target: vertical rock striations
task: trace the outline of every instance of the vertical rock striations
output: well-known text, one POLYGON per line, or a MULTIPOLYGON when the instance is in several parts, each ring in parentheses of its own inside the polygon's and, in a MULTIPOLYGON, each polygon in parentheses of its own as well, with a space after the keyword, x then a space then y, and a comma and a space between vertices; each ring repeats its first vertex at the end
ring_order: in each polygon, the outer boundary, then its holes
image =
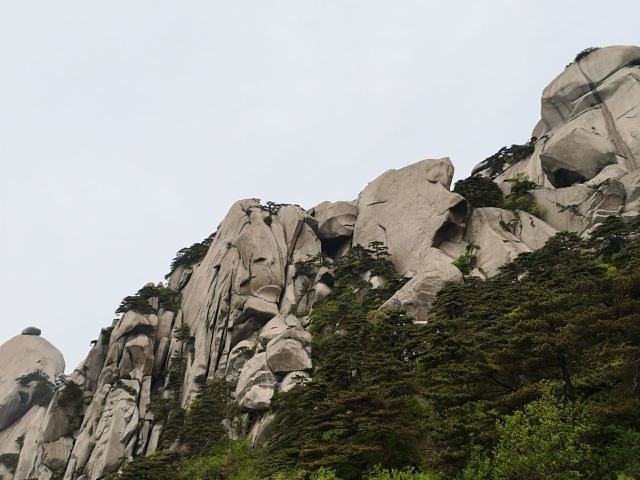
MULTIPOLYGON (((543 92, 541 120, 534 130, 534 143, 505 152, 476 166, 472 175, 493 178, 507 198, 479 208, 450 190, 454 167, 448 158, 425 160, 398 170, 389 170, 370 183, 355 201, 323 202, 307 211, 295 205, 261 204, 256 198, 236 201, 214 235, 180 252, 165 286, 150 284, 124 301, 112 326, 103 330, 86 358, 70 375, 58 378, 64 367, 61 355, 32 328, 0 347, 0 475, 17 479, 98 480, 116 472, 128 458, 147 455, 159 449, 180 449, 173 420, 190 404, 206 381, 222 377, 231 383, 240 414, 224 423, 231 437, 249 435, 258 443, 272 417, 268 411, 274 394, 308 381, 313 375, 309 311, 333 290, 333 263, 354 245, 385 245, 395 268, 409 280, 382 306, 405 309, 418 323, 429 322, 430 308, 440 288, 472 276, 486 279, 520 254, 540 248, 559 229, 585 234, 609 215, 637 215, 640 204, 640 47, 606 47, 595 51, 567 67, 543 92)), ((384 282, 370 272, 363 279, 378 287, 384 282)))

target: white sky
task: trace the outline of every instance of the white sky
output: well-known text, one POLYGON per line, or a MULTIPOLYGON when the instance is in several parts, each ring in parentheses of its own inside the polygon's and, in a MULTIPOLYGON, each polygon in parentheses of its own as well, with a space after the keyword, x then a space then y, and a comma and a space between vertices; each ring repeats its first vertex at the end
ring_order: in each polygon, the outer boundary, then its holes
POLYGON ((249 197, 299 204, 307 208, 323 200, 352 199, 377 174, 426 158, 451 156, 459 178, 467 176, 474 165, 506 144, 526 142, 539 116, 539 99, 542 89, 583 47, 639 43, 640 1, 373 1, 328 0, 254 1, 30 1, 0 0, 0 303, 0 343, 33 324, 65 354, 69 371, 84 357, 101 326, 108 326, 121 299, 149 281, 160 281, 176 251, 212 233, 234 200, 249 197))

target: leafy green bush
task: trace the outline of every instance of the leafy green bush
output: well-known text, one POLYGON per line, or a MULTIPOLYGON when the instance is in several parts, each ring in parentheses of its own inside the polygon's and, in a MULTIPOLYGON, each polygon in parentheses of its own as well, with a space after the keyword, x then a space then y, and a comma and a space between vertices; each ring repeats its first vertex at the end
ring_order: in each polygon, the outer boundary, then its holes
POLYGON ((180 444, 193 453, 201 454, 207 451, 214 445, 222 441, 226 436, 226 432, 222 424, 223 419, 233 417, 236 410, 232 395, 232 389, 229 383, 222 379, 213 379, 201 387, 200 391, 189 407, 178 436, 180 444))
POLYGON ((533 137, 527 144, 523 145, 514 144, 509 147, 503 147, 493 155, 484 160, 490 178, 494 179, 502 173, 507 168, 517 163, 530 157, 534 150, 534 145, 537 139, 533 137))
POLYGON ((181 248, 176 254, 170 265, 170 271, 165 275, 165 279, 169 279, 170 277, 179 267, 184 266, 186 267, 191 266, 201 261, 206 254, 216 235, 215 232, 202 241, 195 243, 189 247, 181 248))
POLYGON ((472 272, 475 267, 477 260, 477 251, 480 247, 474 244, 470 244, 466 246, 466 251, 455 259, 452 263, 454 266, 460 270, 464 277, 466 277, 472 272))
POLYGON ((174 452, 162 451, 164 452, 158 452, 146 457, 138 457, 125 464, 121 472, 115 478, 122 480, 176 480, 179 466, 180 455, 174 452))
POLYGON ((518 410, 497 424, 498 442, 491 453, 483 459, 474 457, 463 473, 465 478, 501 480, 518 480, 524 478, 535 480, 577 480, 583 478, 582 472, 591 469, 591 449, 585 441, 588 434, 594 430, 594 424, 583 402, 561 401, 552 390, 550 385, 543 387, 542 397, 525 405, 523 410, 518 410))
POLYGON ((340 480, 335 471, 331 468, 321 467, 309 476, 309 480, 340 480))
POLYGON ((181 294, 172 289, 161 284, 156 285, 146 285, 134 295, 125 297, 116 311, 115 314, 123 314, 130 310, 143 314, 147 314, 156 313, 156 310, 150 305, 149 300, 157 296, 159 303, 159 307, 169 311, 176 312, 180 309, 181 294))
POLYGON ((420 456, 418 442, 422 435, 421 419, 424 412, 412 386, 412 371, 421 355, 419 329, 402 311, 378 309, 403 281, 395 272, 385 247, 377 242, 367 248, 355 245, 348 254, 337 261, 335 272, 335 286, 330 296, 310 312, 314 331, 312 353, 316 370, 312 381, 303 387, 297 387, 289 392, 276 394, 272 406, 276 417, 271 427, 273 435, 267 442, 264 467, 267 472, 300 468, 310 473, 324 467, 322 475, 331 475, 330 468, 343 480, 359 479, 363 473, 373 465, 379 463, 387 467, 401 467, 418 464, 420 456), (396 285, 390 289, 374 289, 362 278, 365 272, 374 272, 396 285))
POLYGON ((66 429, 64 435, 70 435, 80 428, 83 418, 82 412, 84 400, 83 389, 71 380, 61 377, 62 386, 58 391, 56 399, 58 406, 66 410, 67 416, 66 429))
POLYGON ((524 211, 536 216, 540 216, 542 213, 542 209, 534 200, 530 192, 530 191, 538 188, 537 184, 529 180, 527 176, 523 174, 520 174, 513 178, 504 181, 513 183, 510 194, 506 196, 502 202, 501 208, 517 211, 524 211))
POLYGON ((189 460, 182 464, 178 475, 172 478, 176 480, 254 480, 265 477, 260 474, 256 461, 249 448, 246 441, 226 441, 217 444, 207 455, 189 460))
POLYGON ((499 207, 503 199, 503 193, 495 182, 490 178, 484 177, 479 175, 475 175, 463 180, 456 181, 453 191, 459 194, 469 201, 472 207, 476 208, 487 207, 499 207))
POLYGON ((384 469, 377 465, 363 478, 366 480, 442 480, 444 476, 434 473, 421 473, 417 472, 412 468, 402 470, 394 469, 384 469))
MULTIPOLYGON (((430 468, 457 475, 468 460, 472 444, 490 452, 501 439, 495 421, 519 410, 540 397, 541 384, 550 380, 561 382, 563 395, 570 401, 584 402, 591 414, 598 433, 583 439, 590 449, 594 464, 581 467, 580 473, 584 479, 615 479, 621 467, 612 468, 610 445, 619 443, 623 430, 627 439, 640 430, 640 394, 634 386, 636 376, 630 373, 640 367, 640 322, 640 270, 635 262, 638 256, 630 253, 612 257, 615 267, 613 272, 603 269, 598 262, 597 253, 585 250, 583 241, 576 234, 560 233, 539 250, 521 255, 503 267, 498 275, 486 281, 471 279, 463 284, 449 286, 440 292, 432 310, 433 317, 425 327, 424 355, 420 361, 424 368, 420 389, 431 410, 426 423, 431 443, 424 451, 424 460, 430 468)), ((640 239, 632 235, 620 252, 640 252, 640 239)))

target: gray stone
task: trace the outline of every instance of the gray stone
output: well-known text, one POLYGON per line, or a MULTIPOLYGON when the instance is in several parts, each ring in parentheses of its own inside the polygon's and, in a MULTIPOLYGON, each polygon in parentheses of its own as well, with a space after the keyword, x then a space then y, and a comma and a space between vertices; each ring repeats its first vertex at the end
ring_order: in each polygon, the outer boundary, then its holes
POLYGON ((488 277, 495 275, 501 266, 512 261, 521 253, 528 252, 543 246, 547 239, 554 235, 557 231, 542 220, 525 212, 515 212, 503 209, 486 207, 475 209, 468 221, 465 238, 469 244, 473 244, 479 247, 476 251, 476 266, 482 275, 488 277))
POLYGON ((352 236, 358 211, 357 207, 354 202, 339 201, 337 202, 330 202, 326 201, 312 208, 310 211, 318 223, 318 230, 319 238, 324 239, 333 239, 352 236))
POLYGON ((62 354, 50 343, 42 337, 33 335, 18 335, 4 343, 0 348, 0 395, 0 430, 19 420, 32 406, 32 393, 36 386, 36 381, 26 385, 22 385, 15 380, 31 372, 38 372, 53 383, 59 374, 63 374, 65 365, 62 354))
POLYGON ((132 310, 128 310, 124 315, 122 319, 118 321, 111 334, 111 342, 115 341, 119 339, 123 336, 136 329, 140 329, 142 327, 147 327, 154 330, 158 325, 158 317, 154 314, 150 314, 144 315, 132 310))
POLYGON ((390 170, 371 182, 361 193, 358 200, 358 214, 352 243, 367 246, 373 241, 378 241, 386 245, 396 268, 401 274, 411 276, 426 268, 424 258, 430 247, 436 246, 445 241, 461 237, 468 211, 468 203, 460 195, 447 191, 453 175, 453 166, 448 158, 434 160, 425 160, 398 170, 390 170))
POLYGON ((429 318, 429 310, 438 293, 445 285, 462 282, 462 275, 459 270, 452 265, 453 259, 438 249, 432 247, 426 251, 423 257, 424 265, 420 272, 413 276, 401 289, 394 293, 392 297, 385 302, 381 308, 399 308, 405 310, 418 322, 426 322, 429 318))
POLYGON ((282 333, 289 328, 300 328, 301 326, 296 316, 291 314, 287 315, 280 315, 278 314, 263 326, 258 335, 258 340, 261 344, 266 346, 269 341, 282 333))
POLYGON ((247 361, 253 357, 256 346, 256 340, 245 340, 240 342, 231 350, 226 366, 225 378, 232 384, 237 382, 240 376, 242 369, 247 361))
POLYGON ((566 187, 576 183, 582 183, 593 178, 605 167, 617 163, 617 158, 614 146, 608 137, 604 118, 599 110, 592 110, 585 113, 581 119, 581 127, 575 127, 575 121, 560 129, 555 133, 540 156, 543 169, 552 184, 556 187, 566 187))
POLYGON ((267 364, 267 354, 264 352, 255 355, 243 365, 235 392, 236 401, 241 407, 250 410, 262 410, 268 408, 275 390, 277 383, 276 377, 272 373, 267 364))
POLYGON ((23 335, 30 335, 39 336, 41 335, 41 331, 38 327, 31 326, 26 328, 20 333, 23 335))
POLYGON ((290 338, 285 338, 281 336, 276 338, 269 342, 266 349, 267 363, 270 369, 276 373, 285 373, 300 370, 306 370, 312 368, 311 358, 300 341, 290 338))
POLYGON ((289 391, 296 386, 303 384, 309 381, 311 377, 308 372, 302 371, 293 371, 286 374, 282 380, 279 385, 279 390, 283 392, 289 391))

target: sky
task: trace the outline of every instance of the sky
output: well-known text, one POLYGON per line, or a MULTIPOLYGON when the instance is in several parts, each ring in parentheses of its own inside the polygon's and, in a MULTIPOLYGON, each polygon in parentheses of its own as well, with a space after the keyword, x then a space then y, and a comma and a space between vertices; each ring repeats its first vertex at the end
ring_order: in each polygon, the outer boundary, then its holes
POLYGON ((137 0, 0 2, 0 344, 33 324, 64 353, 69 372, 83 359, 101 327, 110 325, 119 302, 147 282, 162 280, 176 251, 213 233, 234 200, 253 197, 311 207, 324 200, 354 200, 363 187, 382 172, 428 158, 450 157, 456 167, 456 178, 466 178, 473 166, 505 145, 527 141, 539 116, 541 90, 586 46, 640 44, 640 1, 551 1, 323 0, 189 1, 137 0))

